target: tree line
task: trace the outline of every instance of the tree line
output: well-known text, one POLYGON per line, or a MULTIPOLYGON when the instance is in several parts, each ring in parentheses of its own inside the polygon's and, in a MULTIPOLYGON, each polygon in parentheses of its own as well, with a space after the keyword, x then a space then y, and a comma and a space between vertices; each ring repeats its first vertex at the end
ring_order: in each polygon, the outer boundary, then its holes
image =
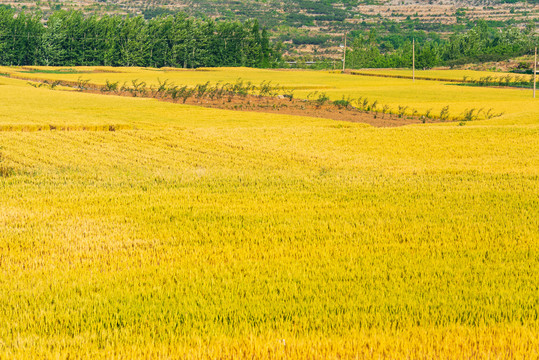
POLYGON ((427 34, 423 32, 410 32, 397 37, 394 33, 387 36, 379 36, 375 28, 366 34, 357 34, 351 41, 350 51, 347 55, 347 65, 352 68, 389 68, 410 67, 412 63, 412 41, 414 37, 416 44, 416 68, 429 68, 442 65, 455 65, 493 61, 499 61, 530 53, 537 44, 537 37, 532 26, 521 29, 514 27, 507 27, 501 30, 490 26, 484 21, 478 21, 472 29, 462 33, 456 32, 447 39, 443 39, 437 34, 427 34))
MULTIPOLYGON (((81 11, 56 11, 46 20, 38 13, 17 12, 9 7, 0 6, 0 65, 99 66, 121 66, 182 67, 187 68, 229 66, 270 67, 285 66, 282 59, 283 44, 270 42, 268 33, 255 19, 243 22, 192 18, 185 14, 163 15, 150 19, 139 17, 123 17, 118 15, 86 16, 81 11)), ((412 66, 412 37, 416 42, 416 68, 428 68, 441 65, 453 65, 491 61, 498 61, 529 53, 537 43, 537 36, 532 25, 522 29, 509 26, 500 30, 484 21, 478 21, 474 27, 465 32, 457 31, 448 38, 441 38, 438 33, 413 30, 404 30, 391 23, 385 34, 376 28, 353 31, 346 64, 350 68, 395 68, 412 66)), ((329 40, 328 36, 294 38, 294 43, 314 42, 321 44, 329 40)))
POLYGON ((45 21, 40 14, 17 13, 12 9, 0 7, 0 64, 4 65, 97 66, 123 66, 182 67, 187 68, 228 66, 275 67, 281 64, 281 49, 270 42, 268 32, 261 28, 257 20, 242 22, 204 20, 192 18, 183 13, 159 17, 147 20, 140 16, 135 17, 109 16, 86 16, 80 11, 56 11, 45 21))

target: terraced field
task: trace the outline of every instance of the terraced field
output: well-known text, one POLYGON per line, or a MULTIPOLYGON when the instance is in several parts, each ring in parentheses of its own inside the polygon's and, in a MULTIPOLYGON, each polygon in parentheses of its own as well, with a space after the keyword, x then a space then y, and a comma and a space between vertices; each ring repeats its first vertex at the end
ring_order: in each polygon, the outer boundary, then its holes
MULTIPOLYGON (((506 114, 486 120, 385 128, 306 117, 219 110, 162 102, 153 99, 110 96, 30 87, 25 80, 0 77, 0 331, 0 358, 370 358, 537 358, 539 354, 539 221, 539 106, 522 90, 453 87, 430 81, 407 81, 311 72, 305 73, 254 70, 172 71, 121 69, 119 73, 91 72, 80 74, 30 73, 32 77, 77 79, 80 75, 94 82, 139 78, 150 83, 158 77, 192 85, 207 81, 269 80, 298 89, 298 97, 313 91, 325 91, 335 99, 351 93, 420 109, 448 104, 457 111, 468 106, 490 106, 506 114), (433 89, 448 89, 446 93, 431 94, 433 89)), ((20 69, 1 68, 0 72, 20 73, 20 69)))
MULTIPOLYGON (((175 84, 192 86, 209 82, 213 84, 235 83, 238 79, 257 85, 268 81, 294 91, 294 96, 298 98, 315 98, 325 93, 331 101, 350 97, 352 103, 367 100, 371 103, 376 100, 379 112, 385 105, 394 115, 402 108, 406 114, 439 116, 441 110, 448 106, 448 118, 462 119, 466 111, 473 109, 482 112, 478 119, 486 120, 485 112, 498 115, 495 122, 509 124, 535 123, 539 109, 530 89, 493 88, 460 86, 445 79, 458 80, 465 76, 471 79, 476 79, 487 76, 488 72, 480 72, 457 70, 418 72, 418 75, 442 79, 442 81, 420 80, 413 82, 409 79, 376 77, 356 75, 344 75, 339 73, 315 71, 287 71, 239 68, 200 69, 199 70, 134 68, 83 67, 57 69, 44 67, 32 67, 14 68, 0 67, 0 73, 26 79, 45 80, 87 81, 91 84, 103 86, 109 81, 128 86, 135 80, 155 87, 165 80, 175 84)), ((387 70, 375 73, 392 75, 396 74, 405 75, 407 71, 399 70, 387 70)), ((508 74, 494 73, 494 77, 502 77, 508 74)))
MULTIPOLYGON (((506 72, 479 71, 471 70, 417 70, 416 68, 415 74, 417 78, 424 78, 438 80, 443 82, 453 80, 460 81, 463 79, 477 80, 481 78, 488 77, 500 79, 503 79, 508 76, 512 79, 521 78, 529 81, 532 79, 532 75, 526 74, 518 74, 506 72)), ((411 69, 363 69, 361 70, 351 70, 352 73, 361 73, 377 75, 394 76, 398 76, 412 78, 412 73, 411 69)))

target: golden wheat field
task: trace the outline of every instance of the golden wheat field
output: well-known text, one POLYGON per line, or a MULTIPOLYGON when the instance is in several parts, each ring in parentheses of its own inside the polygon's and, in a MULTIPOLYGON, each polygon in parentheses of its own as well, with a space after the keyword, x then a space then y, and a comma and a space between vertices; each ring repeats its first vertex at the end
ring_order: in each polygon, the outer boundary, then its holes
POLYGON ((50 68, 28 74, 22 68, 0 68, 0 81, 0 358, 212 359, 239 358, 306 359, 539 359, 539 107, 528 90, 450 86, 436 81, 411 81, 327 73, 242 69, 181 70, 77 68, 77 73, 66 73, 50 68), (485 120, 377 128, 362 124, 307 117, 211 109, 148 99, 101 95, 62 89, 36 88, 15 76, 32 78, 77 80, 82 75, 94 83, 140 79, 155 86, 158 78, 191 85, 209 81, 271 81, 297 90, 298 98, 320 90, 336 99, 357 94, 394 106, 407 106, 421 111, 449 106, 456 113, 471 107, 487 107, 504 114, 485 120))
MULTIPOLYGON (((413 83, 410 79, 376 77, 357 75, 343 75, 338 73, 325 71, 291 71, 238 68, 219 68, 190 70, 166 68, 159 69, 149 68, 78 67, 66 68, 38 67, 0 67, 0 73, 27 79, 46 80, 87 81, 92 84, 103 85, 108 81, 130 86, 133 81, 144 82, 148 87, 155 86, 166 80, 177 85, 193 86, 208 82, 213 84, 233 83, 239 79, 256 85, 269 81, 276 85, 293 90, 296 97, 314 99, 323 93, 333 100, 349 97, 353 102, 362 101, 377 102, 379 111, 384 105, 395 114, 402 107, 407 115, 430 113, 437 116, 444 107, 448 107, 449 118, 460 119, 466 111, 473 110, 482 112, 478 119, 490 121, 491 117, 485 117, 485 113, 497 114, 495 122, 508 124, 536 123, 539 107, 532 97, 531 89, 503 89, 491 87, 467 87, 441 81, 417 80, 413 83)), ((464 76, 475 79, 485 76, 486 72, 452 70, 418 72, 429 77, 438 77, 442 79, 460 79, 464 76)), ((375 71, 370 72, 392 75, 392 73, 405 74, 404 70, 385 70, 385 72, 375 71)), ((501 74, 494 73, 495 78, 501 74)))
MULTIPOLYGON (((507 72, 480 71, 470 70, 438 70, 434 69, 426 70, 415 69, 415 77, 420 78, 438 79, 441 81, 469 79, 477 80, 481 78, 489 77, 495 79, 499 79, 503 80, 509 76, 512 81, 520 79, 530 81, 533 75, 525 74, 518 74, 507 72)), ((352 70, 352 73, 381 75, 392 76, 401 76, 410 78, 412 77, 412 73, 411 69, 365 69, 361 70, 352 70)))

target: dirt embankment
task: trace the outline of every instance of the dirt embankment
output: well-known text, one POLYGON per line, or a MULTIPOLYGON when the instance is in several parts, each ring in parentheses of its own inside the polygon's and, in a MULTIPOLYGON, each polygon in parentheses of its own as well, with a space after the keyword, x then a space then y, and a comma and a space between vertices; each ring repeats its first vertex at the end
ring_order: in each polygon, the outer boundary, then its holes
MULTIPOLYGON (((245 96, 234 96, 226 99, 188 98, 184 103, 182 100, 176 101, 167 97, 145 96, 143 97, 155 98, 161 101, 190 105, 238 111, 245 111, 304 116, 360 123, 365 123, 377 127, 394 127, 425 122, 436 122, 439 120, 433 119, 425 119, 417 117, 407 116, 400 117, 395 114, 361 110, 352 106, 337 106, 330 102, 323 104, 318 104, 314 102, 301 99, 293 99, 274 97, 262 97, 254 95, 247 95, 245 96)), ((130 92, 119 92, 117 93, 107 93, 112 95, 133 97, 130 92)), ((103 94, 101 90, 84 90, 88 92, 103 94)))
POLYGON ((368 124, 377 127, 392 127, 429 122, 439 122, 436 119, 406 115, 397 115, 388 111, 369 111, 355 107, 350 104, 344 105, 325 100, 324 102, 292 98, 281 96, 262 96, 246 94, 226 94, 217 98, 209 96, 200 96, 192 95, 184 99, 180 98, 173 99, 165 92, 158 93, 153 89, 147 89, 135 91, 133 89, 108 91, 104 88, 94 84, 66 81, 55 81, 50 83, 41 79, 12 75, 12 77, 33 82, 32 85, 38 87, 47 87, 54 89, 60 86, 75 88, 79 91, 104 95, 152 98, 162 101, 190 105, 238 111, 245 111, 305 116, 368 124))

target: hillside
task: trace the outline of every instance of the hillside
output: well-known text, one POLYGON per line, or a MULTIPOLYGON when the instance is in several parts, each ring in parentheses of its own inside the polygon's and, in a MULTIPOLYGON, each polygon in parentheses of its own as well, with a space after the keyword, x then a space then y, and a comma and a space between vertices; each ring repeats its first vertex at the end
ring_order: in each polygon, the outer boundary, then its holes
POLYGON ((400 21, 407 19, 418 19, 425 22, 448 24, 461 22, 465 20, 482 19, 493 21, 510 21, 516 23, 525 23, 531 20, 536 20, 539 12, 539 0, 524 1, 516 0, 475 1, 465 0, 452 1, 444 0, 390 0, 386 1, 368 0, 326 0, 322 1, 304 0, 283 1, 279 0, 150 0, 52 0, 47 2, 19 0, 10 2, 4 2, 5 5, 21 9, 40 9, 46 13, 61 9, 81 9, 89 13, 114 13, 143 15, 147 18, 182 11, 195 16, 228 19, 239 19, 258 18, 263 25, 273 28, 283 25, 298 27, 314 27, 322 29, 333 29, 346 28, 361 21, 372 22, 381 19, 400 21))
POLYGON ((151 0, 53 0, 45 2, 20 0, 6 3, 2 5, 25 11, 40 12, 46 19, 53 11, 75 9, 90 15, 116 14, 134 16, 143 16, 147 19, 182 12, 194 17, 233 21, 243 21, 254 18, 258 19, 261 25, 270 30, 274 41, 282 43, 285 56, 290 60, 308 61, 326 59, 334 59, 338 62, 342 55, 341 45, 343 41, 343 34, 347 32, 354 36, 375 29, 378 34, 388 34, 417 31, 436 34, 434 41, 438 36, 447 38, 448 34, 465 31, 471 28, 478 19, 484 19, 492 28, 506 28, 511 25, 520 28, 527 26, 535 27, 539 18, 539 2, 535 0, 525 2, 516 0, 488 1, 406 0, 377 1, 373 0, 327 0, 323 1, 301 0, 282 1, 278 0, 151 0))
POLYGON ((289 1, 275 0, 149 0, 52 0, 45 2, 21 0, 3 3, 7 5, 20 9, 39 9, 46 13, 61 9, 81 9, 88 13, 112 13, 144 15, 146 18, 183 11, 195 16, 228 19, 241 19, 258 18, 266 27, 275 28, 284 25, 295 27, 309 27, 321 29, 336 29, 347 28, 358 22, 370 22, 386 19, 401 21, 408 19, 418 19, 424 22, 451 24, 466 20, 483 19, 493 21, 508 21, 516 23, 524 23, 536 20, 539 12, 539 1, 535 0, 526 1, 514 0, 476 1, 464 0, 453 1, 443 0, 328 0, 321 1, 311 0, 293 0, 289 1))

